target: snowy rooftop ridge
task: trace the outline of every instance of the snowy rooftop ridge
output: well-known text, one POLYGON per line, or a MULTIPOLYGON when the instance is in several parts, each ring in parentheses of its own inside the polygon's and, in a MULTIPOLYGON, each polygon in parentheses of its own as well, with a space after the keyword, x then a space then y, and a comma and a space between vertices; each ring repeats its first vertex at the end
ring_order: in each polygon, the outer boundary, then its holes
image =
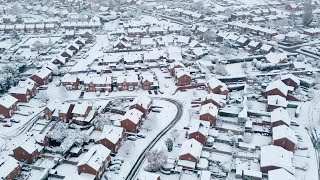
POLYGON ((101 166, 102 164, 107 158, 110 155, 111 151, 112 150, 110 150, 104 146, 100 144, 92 146, 89 150, 78 163, 77 166, 85 165, 86 164, 97 171, 101 166))

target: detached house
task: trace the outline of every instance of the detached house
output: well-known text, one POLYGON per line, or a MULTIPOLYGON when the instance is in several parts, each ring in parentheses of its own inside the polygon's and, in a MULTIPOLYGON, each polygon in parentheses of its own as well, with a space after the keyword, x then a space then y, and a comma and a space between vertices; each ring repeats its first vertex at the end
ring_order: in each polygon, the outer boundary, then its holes
POLYGON ((6 96, 0 98, 0 115, 2 115, 7 118, 11 117, 13 114, 17 109, 17 107, 18 99, 10 95, 6 95, 6 96))
POLYGON ((270 146, 261 146, 260 171, 263 173, 268 173, 269 171, 282 168, 287 170, 288 172, 292 173, 294 172, 293 161, 293 152, 289 151, 286 150, 281 147, 272 145, 268 145, 270 146))
POLYGON ((193 139, 189 139, 189 140, 184 141, 183 145, 182 143, 181 149, 179 155, 178 165, 184 167, 184 168, 195 169, 195 168, 197 164, 200 160, 200 158, 202 150, 202 144, 197 141, 198 140, 193 139))
POLYGON ((29 78, 27 80, 23 81, 19 81, 18 85, 16 86, 21 87, 27 88, 30 92, 31 97, 33 97, 37 94, 38 90, 37 91, 37 86, 36 82, 35 82, 29 78))
POLYGON ((91 174, 95 176, 95 180, 97 180, 101 178, 105 170, 105 167, 107 167, 111 160, 111 154, 110 156, 111 151, 103 145, 99 144, 100 145, 96 145, 92 146, 86 154, 80 160, 77 165, 77 168, 78 174, 84 173, 91 174))
POLYGON ((213 93, 216 94, 220 94, 224 95, 228 97, 229 92, 226 84, 217 79, 218 78, 213 77, 208 81, 207 86, 208 91, 213 93))
POLYGON ((176 69, 175 75, 176 79, 177 86, 183 86, 190 85, 191 83, 192 78, 191 77, 190 72, 186 69, 182 68, 180 69, 176 69))
POLYGON ((39 85, 44 85, 49 83, 50 80, 51 82, 52 76, 52 71, 47 68, 43 68, 41 69, 31 76, 30 79, 31 79, 37 83, 39 85))
POLYGON ((287 110, 283 108, 276 108, 278 109, 274 109, 270 114, 271 114, 271 122, 270 126, 273 127, 271 128, 283 125, 285 125, 289 127, 291 123, 291 119, 290 118, 287 110))
POLYGON ((135 74, 131 74, 133 75, 121 75, 117 77, 117 81, 118 89, 121 90, 136 90, 140 87, 138 85, 139 83, 138 76, 135 74))
POLYGON ((40 152, 39 151, 39 147, 42 147, 38 145, 37 145, 36 141, 31 137, 25 142, 21 145, 17 147, 13 150, 13 156, 19 161, 26 161, 30 164, 31 164, 36 161, 37 157, 38 157, 40 152))
POLYGON ((69 121, 72 117, 72 112, 75 105, 74 104, 66 103, 64 104, 63 104, 59 107, 58 112, 58 117, 59 121, 63 121, 64 122, 69 123, 69 121))
POLYGON ((109 149, 114 153, 116 153, 125 137, 125 129, 121 127, 118 127, 109 125, 105 125, 101 134, 97 142, 103 145, 109 149))
POLYGON ((216 106, 218 107, 216 108, 220 108, 224 107, 225 103, 226 105, 226 97, 225 95, 217 94, 209 94, 202 100, 201 105, 203 105, 211 103, 215 105, 216 106))
POLYGON ((194 139, 201 143, 203 145, 205 145, 206 139, 209 133, 210 124, 211 123, 207 121, 193 120, 190 123, 189 127, 188 136, 189 139, 194 139))
POLYGON ((285 85, 290 86, 295 88, 293 89, 297 89, 300 85, 300 81, 299 78, 295 76, 292 74, 285 74, 287 75, 283 75, 281 76, 281 80, 285 85))
POLYGON ((290 151, 294 152, 295 148, 295 147, 297 144, 297 138, 294 131, 292 129, 285 125, 281 125, 281 126, 274 127, 272 130, 272 135, 273 145, 282 147, 283 148, 289 151, 290 151))
POLYGON ((144 90, 149 90, 153 89, 153 88, 155 84, 155 82, 153 74, 149 73, 143 73, 139 76, 141 76, 141 82, 143 91, 144 90))
POLYGON ((73 109, 72 112, 72 119, 77 122, 77 123, 81 125, 85 125, 91 122, 91 121, 94 117, 95 116, 95 112, 92 108, 92 106, 85 103, 83 104, 76 104, 73 109))
POLYGON ((31 92, 28 88, 24 87, 20 87, 16 86, 18 87, 12 87, 9 91, 9 92, 13 97, 17 98, 19 102, 29 102, 29 101, 31 98, 31 92))
POLYGON ((288 94, 288 92, 292 92, 294 89, 293 87, 289 86, 288 86, 280 80, 278 80, 270 82, 266 88, 265 92, 262 94, 266 97, 273 95, 277 95, 282 97, 287 98, 288 94))
POLYGON ((130 110, 126 112, 123 116, 120 121, 121 127, 123 127, 126 131, 130 132, 135 133, 137 132, 138 128, 141 124, 142 123, 141 121, 143 113, 136 109, 130 109, 130 110))
POLYGON ((286 109, 288 105, 288 104, 287 100, 283 97, 278 95, 270 95, 272 96, 268 96, 267 101, 267 111, 270 112, 273 110, 282 107, 280 108, 284 108, 286 109))
POLYGON ((4 158, 0 159, 0 179, 7 180, 12 180, 16 178, 20 175, 21 171, 21 167, 18 161, 12 157, 11 156, 7 156, 7 157, 5 160, 4 158))
POLYGON ((210 124, 211 126, 215 126, 216 124, 217 119, 218 111, 217 107, 213 104, 211 103, 207 103, 209 104, 202 105, 200 111, 200 115, 199 119, 203 121, 207 121, 211 123, 210 124))
POLYGON ((147 115, 149 111, 149 109, 153 101, 149 97, 145 96, 141 96, 137 97, 132 101, 130 106, 129 109, 135 109, 139 110, 142 114, 142 116, 144 119, 147 115))
POLYGON ((171 76, 175 76, 176 69, 182 68, 186 67, 180 62, 175 62, 171 64, 170 65, 169 70, 170 68, 170 74, 171 76))
POLYGON ((79 83, 80 83, 79 79, 75 76, 74 75, 66 74, 65 76, 61 78, 61 84, 68 90, 78 90, 79 83))

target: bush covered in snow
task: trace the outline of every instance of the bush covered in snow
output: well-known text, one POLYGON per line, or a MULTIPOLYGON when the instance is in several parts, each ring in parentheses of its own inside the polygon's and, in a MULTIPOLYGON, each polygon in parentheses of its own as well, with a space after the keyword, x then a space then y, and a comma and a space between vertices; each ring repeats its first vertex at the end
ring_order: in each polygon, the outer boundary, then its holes
POLYGON ((155 172, 159 170, 161 166, 165 165, 167 162, 167 158, 168 158, 165 152, 162 150, 154 149, 156 150, 153 150, 149 151, 147 155, 147 159, 148 163, 149 163, 145 169, 147 171, 151 172, 155 172))

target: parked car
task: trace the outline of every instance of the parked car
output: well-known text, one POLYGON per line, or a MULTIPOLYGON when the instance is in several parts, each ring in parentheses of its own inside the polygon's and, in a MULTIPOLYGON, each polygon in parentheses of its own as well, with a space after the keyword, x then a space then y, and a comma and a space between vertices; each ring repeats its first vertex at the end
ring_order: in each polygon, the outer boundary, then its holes
POLYGON ((121 166, 117 164, 113 165, 112 164, 109 168, 110 171, 120 170, 121 166))
POLYGON ((134 136, 128 136, 127 139, 131 141, 136 141, 138 139, 134 136))
POLYGON ((112 160, 110 164, 111 165, 119 164, 121 166, 122 165, 122 161, 120 160, 112 160))
POLYGON ((10 122, 17 123, 19 123, 21 121, 17 119, 10 119, 10 122))
POLYGON ((9 122, 5 123, 2 125, 5 127, 11 127, 13 125, 9 122))
POLYGON ((141 133, 139 133, 138 132, 137 137, 143 138, 146 138, 146 135, 141 133))

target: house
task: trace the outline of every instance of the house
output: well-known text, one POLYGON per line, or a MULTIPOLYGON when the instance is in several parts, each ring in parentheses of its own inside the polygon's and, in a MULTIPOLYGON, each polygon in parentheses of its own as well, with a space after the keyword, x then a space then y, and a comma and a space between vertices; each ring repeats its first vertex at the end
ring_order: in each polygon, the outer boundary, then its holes
POLYGON ((19 81, 17 86, 19 87, 23 87, 27 88, 30 92, 31 97, 34 97, 37 93, 38 92, 37 87, 37 83, 32 80, 29 77, 27 80, 23 81, 19 81))
POLYGON ((72 53, 75 54, 81 49, 81 46, 75 43, 73 43, 69 45, 68 44, 67 49, 68 49, 74 52, 72 53))
POLYGON ((287 86, 284 82, 280 80, 276 80, 269 83, 264 92, 263 95, 266 97, 273 95, 277 95, 282 97, 287 98, 289 92, 291 92, 295 89, 293 87, 289 86, 287 86))
POLYGON ((0 160, 0 179, 7 180, 12 180, 16 178, 20 175, 21 171, 21 167, 18 161, 12 157, 11 156, 7 156, 7 157, 5 160, 3 156, 0 160))
POLYGON ((143 172, 140 172, 136 180, 161 180, 160 175, 158 174, 145 171, 141 171, 143 172))
POLYGON ((285 53, 281 53, 272 52, 268 53, 265 57, 267 62, 275 64, 282 64, 287 62, 287 54, 285 53))
POLYGON ((286 170, 282 168, 277 169, 268 171, 268 180, 277 180, 281 179, 286 180, 295 180, 294 174, 293 176, 290 172, 289 172, 286 170))
POLYGON ((93 34, 92 29, 82 29, 78 31, 80 32, 79 33, 80 37, 88 39, 93 39, 94 35, 93 34))
POLYGON ((80 48, 84 47, 86 45, 86 41, 85 40, 81 38, 78 38, 72 42, 76 43, 75 44, 79 45, 80 48))
POLYGON ((283 83, 288 86, 294 87, 294 89, 296 89, 300 86, 300 82, 299 78, 295 76, 292 74, 284 74, 286 75, 282 75, 281 78, 280 78, 283 83))
POLYGON ((183 68, 178 68, 180 69, 176 69, 175 75, 177 84, 177 86, 183 86, 190 85, 191 83, 192 78, 191 77, 190 73, 187 69, 183 68))
POLYGON ((260 49, 263 53, 267 54, 271 52, 274 52, 275 50, 276 49, 272 46, 267 44, 263 44, 260 49))
POLYGON ((115 43, 114 41, 113 48, 124 49, 131 49, 132 47, 131 43, 130 42, 126 42, 121 40, 117 40, 115 43))
POLYGON ((226 103, 226 99, 227 99, 226 95, 216 94, 207 94, 209 95, 205 95, 207 96, 202 100, 201 105, 209 104, 210 103, 214 104, 217 108, 223 108, 226 103))
POLYGON ((138 128, 141 124, 142 123, 141 121, 143 113, 136 109, 130 109, 130 110, 126 112, 123 116, 120 121, 121 127, 123 127, 126 131, 134 133, 136 133, 138 128))
POLYGON ((66 64, 66 58, 61 56, 62 55, 59 55, 57 56, 51 60, 52 63, 60 67, 66 64))
POLYGON ((87 92, 103 92, 107 91, 111 92, 112 90, 111 86, 112 80, 111 76, 96 76, 92 77, 85 77, 84 82, 84 90, 87 92))
POLYGON ((180 68, 184 68, 185 66, 180 62, 173 62, 175 63, 171 63, 169 67, 170 71, 170 75, 173 76, 175 76, 175 73, 176 69, 180 68))
POLYGON ((149 48, 153 48, 157 46, 155 45, 157 45, 155 40, 152 38, 141 38, 140 46, 143 47, 149 48))
POLYGON ((294 131, 289 127, 285 125, 281 125, 272 128, 272 137, 273 145, 282 147, 283 148, 289 151, 295 152, 294 151, 297 144, 297 138, 294 131))
POLYGON ((288 104, 287 99, 283 97, 278 95, 270 95, 272 96, 268 96, 267 101, 267 111, 270 112, 277 108, 281 107, 285 109, 287 108, 288 104))
POLYGON ((92 106, 85 103, 81 103, 83 104, 75 104, 75 105, 72 111, 72 119, 78 123, 78 124, 82 125, 89 124, 94 117, 95 116, 95 112, 92 108, 92 106))
POLYGON ((65 51, 63 51, 60 55, 68 60, 74 55, 73 51, 69 49, 65 49, 65 51))
POLYGON ((312 37, 318 36, 320 33, 320 28, 310 28, 308 29, 304 29, 303 32, 305 35, 308 35, 312 37))
POLYGON ((250 43, 250 39, 243 37, 239 37, 241 38, 237 39, 237 43, 242 47, 246 46, 250 43))
POLYGON ((146 96, 140 96, 138 97, 137 97, 132 101, 130 106, 129 109, 135 109, 139 110, 142 114, 142 117, 145 118, 146 118, 147 115, 149 111, 149 109, 153 101, 153 100, 146 96))
POLYGON ((64 122, 69 123, 69 121, 72 117, 72 112, 75 105, 73 104, 67 103, 62 104, 60 107, 59 105, 58 113, 58 117, 59 121, 63 121, 64 122))
POLYGON ((95 175, 95 180, 97 180, 101 178, 105 170, 105 167, 107 167, 111 160, 111 150, 100 144, 99 145, 95 145, 91 147, 87 153, 81 158, 77 165, 77 168, 78 174, 85 173, 95 175))
POLYGON ((216 94, 220 94, 224 95, 228 97, 229 92, 226 84, 222 82, 218 79, 216 77, 212 77, 208 82, 207 85, 207 89, 208 91, 213 93, 216 94))
POLYGON ((248 45, 249 48, 253 51, 257 50, 261 48, 262 44, 263 43, 259 42, 253 40, 251 41, 250 42, 248 45))
POLYGON ((295 172, 294 171, 294 167, 292 166, 293 152, 289 151, 286 150, 281 147, 272 145, 267 145, 269 146, 262 146, 261 148, 260 167, 260 171, 263 173, 268 173, 268 171, 269 171, 282 168, 285 169, 291 173, 295 172))
POLYGON ((29 101, 31 98, 31 92, 28 88, 24 87, 21 87, 17 86, 16 87, 12 87, 9 91, 9 92, 13 97, 17 98, 19 102, 29 102, 29 101))
POLYGON ((279 107, 281 108, 274 109, 270 114, 271 114, 271 122, 270 126, 273 127, 271 128, 283 125, 285 125, 289 127, 291 123, 291 121, 287 110, 283 108, 279 107))
POLYGON ((44 115, 47 120, 52 120, 54 116, 55 115, 53 115, 55 111, 57 108, 56 106, 58 105, 52 103, 50 104, 49 104, 45 107, 44 111, 44 115))
POLYGON ((195 40, 194 40, 190 42, 189 47, 192 48, 201 48, 204 46, 202 44, 195 40))
POLYGON ((180 149, 178 164, 180 166, 185 167, 183 168, 195 169, 195 168, 197 164, 200 160, 200 158, 202 151, 202 144, 197 141, 198 140, 193 139, 189 139, 189 140, 184 141, 180 149))
POLYGON ((245 169, 243 170, 243 174, 242 178, 244 179, 257 180, 262 180, 262 173, 259 171, 257 170, 245 169))
POLYGON ((138 83, 139 84, 138 76, 135 74, 131 74, 129 75, 121 75, 117 77, 117 80, 118 90, 127 90, 131 91, 139 89, 138 83))
POLYGON ((78 90, 78 87, 80 82, 78 78, 76 78, 78 77, 73 75, 67 74, 65 75, 61 78, 61 84, 68 90, 78 90))
POLYGON ((164 29, 162 27, 158 26, 151 26, 153 27, 149 27, 148 31, 150 36, 159 36, 159 35, 163 36, 164 34, 164 29))
POLYGON ((128 28, 127 33, 128 31, 128 36, 133 37, 131 36, 136 36, 137 38, 137 36, 141 38, 145 36, 147 33, 145 29, 141 28, 128 28))
POLYGON ((144 73, 143 72, 140 76, 143 91, 144 90, 149 90, 153 89, 155 82, 153 74, 152 74, 148 72, 144 73))
POLYGON ((125 137, 125 129, 121 127, 113 126, 109 125, 105 125, 103 128, 103 130, 98 140, 98 143, 103 145, 109 149, 114 153, 116 153, 125 137))
POLYGON ((285 6, 285 8, 286 10, 291 11, 298 11, 299 10, 299 6, 295 3, 291 3, 285 6))
POLYGON ((189 125, 188 138, 189 139, 194 139, 196 140, 203 145, 205 145, 208 134, 209 134, 210 122, 206 121, 194 120, 192 120, 189 125))
POLYGON ((218 111, 217 107, 213 104, 211 103, 207 103, 209 104, 202 105, 200 111, 200 115, 199 119, 201 120, 210 122, 210 124, 211 126, 215 126, 216 124, 217 119, 218 111))
POLYGON ((39 85, 44 85, 50 82, 48 81, 51 81, 52 77, 52 71, 47 68, 43 68, 41 69, 31 76, 30 79, 31 79, 37 83, 39 85))
POLYGON ((42 147, 38 145, 37 144, 33 137, 28 138, 23 144, 19 146, 14 149, 13 150, 13 154, 14 158, 18 160, 19 161, 23 162, 25 161, 30 164, 34 163, 39 155, 40 151, 39 152, 39 147, 42 147))
POLYGON ((6 96, 0 98, 0 115, 2 115, 7 118, 11 117, 13 114, 17 109, 17 107, 18 99, 10 95, 6 95, 6 96))

